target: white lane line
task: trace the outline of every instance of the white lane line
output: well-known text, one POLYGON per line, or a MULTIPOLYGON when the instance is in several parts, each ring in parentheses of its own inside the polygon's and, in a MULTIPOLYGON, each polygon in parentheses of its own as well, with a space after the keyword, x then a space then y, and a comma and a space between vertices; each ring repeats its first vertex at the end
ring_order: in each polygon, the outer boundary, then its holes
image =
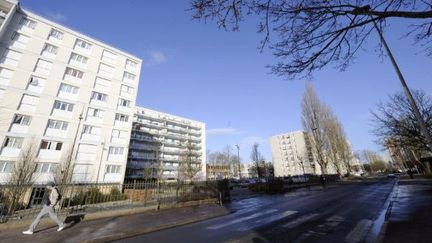
POLYGON ((361 219, 363 220, 360 220, 350 233, 345 237, 345 242, 352 243, 356 243, 362 241, 366 236, 366 235, 372 224, 372 220, 365 219, 361 219))
POLYGON ((340 224, 340 223, 344 221, 345 218, 337 215, 334 215, 330 217, 331 218, 326 219, 326 221, 325 225, 331 227, 335 227, 340 224))
POLYGON ((314 218, 318 216, 320 214, 307 214, 305 215, 300 217, 284 225, 283 226, 283 227, 288 228, 293 228, 301 224, 314 218))
POLYGON ((279 210, 275 209, 270 209, 265 211, 253 214, 249 216, 236 219, 229 222, 213 226, 207 227, 207 229, 219 229, 224 227, 242 222, 258 217, 268 214, 274 213, 275 212, 279 210))
POLYGON ((284 218, 295 214, 298 212, 296 211, 292 211, 288 210, 279 214, 273 215, 267 218, 265 218, 254 221, 254 223, 247 226, 241 227, 236 230, 239 231, 247 231, 252 229, 256 227, 257 226, 262 226, 270 223, 284 218))

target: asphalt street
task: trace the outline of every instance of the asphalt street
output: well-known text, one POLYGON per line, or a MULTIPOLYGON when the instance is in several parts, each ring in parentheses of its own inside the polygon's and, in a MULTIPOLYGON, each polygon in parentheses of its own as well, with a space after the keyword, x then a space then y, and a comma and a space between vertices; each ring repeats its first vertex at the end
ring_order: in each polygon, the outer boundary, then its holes
POLYGON ((325 189, 318 187, 311 190, 305 189, 298 192, 281 195, 262 196, 236 201, 224 206, 232 208, 233 213, 225 216, 201 222, 142 235, 132 238, 124 239, 118 242, 241 242, 360 242, 374 240, 374 235, 379 233, 379 227, 382 222, 381 216, 385 213, 386 203, 393 188, 395 180, 382 180, 374 182, 366 182, 340 186, 330 186, 325 189))

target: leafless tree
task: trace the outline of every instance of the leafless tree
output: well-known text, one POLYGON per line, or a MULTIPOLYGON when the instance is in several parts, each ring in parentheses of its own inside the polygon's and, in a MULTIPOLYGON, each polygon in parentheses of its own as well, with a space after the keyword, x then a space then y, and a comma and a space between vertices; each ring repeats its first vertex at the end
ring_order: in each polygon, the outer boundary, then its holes
POLYGON ((68 184, 72 182, 73 172, 73 157, 74 159, 73 151, 70 150, 72 149, 68 149, 63 155, 63 156, 55 173, 55 180, 57 184, 63 185, 68 184))
POLYGON ((268 45, 279 62, 271 67, 274 73, 294 78, 300 74, 309 74, 326 66, 332 64, 342 70, 351 64, 356 54, 362 47, 374 29, 373 21, 377 22, 383 27, 387 27, 389 18, 411 19, 413 23, 407 31, 405 36, 412 36, 417 44, 424 48, 428 55, 432 55, 432 3, 428 1, 386 0, 366 0, 362 1, 354 0, 316 1, 292 0, 288 1, 284 0, 191 0, 192 18, 199 20, 215 20, 219 28, 237 31, 241 22, 250 16, 252 20, 258 19, 258 32, 264 35, 259 48, 263 50, 268 45))
MULTIPOLYGON (((389 96, 389 100, 384 103, 382 102, 378 104, 376 111, 372 112, 373 118, 375 125, 374 133, 379 137, 379 143, 384 145, 390 138, 394 145, 411 150, 415 153, 421 156, 423 154, 432 152, 432 148, 429 146, 427 141, 421 131, 413 110, 408 101, 402 93, 398 93, 389 96)), ((424 92, 418 90, 413 92, 413 95, 422 116, 430 133, 432 132, 432 98, 424 92)))
POLYGON ((344 168, 349 175, 351 171, 352 152, 346 137, 342 124, 331 110, 330 108, 325 109, 326 114, 326 118, 324 122, 324 127, 327 139, 328 147, 328 151, 329 157, 334 165, 338 172, 338 173, 342 174, 344 168))
POLYGON ((34 177, 33 175, 36 168, 37 163, 38 145, 35 141, 32 141, 22 148, 19 156, 17 161, 15 162, 14 169, 10 177, 8 182, 10 185, 9 189, 5 193, 9 201, 8 200, 9 209, 8 207, 9 214, 15 210, 20 208, 21 201, 24 196, 31 187, 34 181, 34 177))
POLYGON ((194 177, 201 169, 201 164, 195 152, 195 146, 190 143, 188 143, 188 144, 185 151, 184 152, 181 156, 178 170, 178 176, 180 180, 185 180, 192 181, 194 177))
POLYGON ((250 157, 252 161, 255 164, 250 168, 252 169, 252 173, 257 175, 260 179, 262 176, 261 162, 265 160, 259 150, 259 145, 258 143, 254 143, 252 147, 252 149, 250 157))
POLYGON ((368 150, 364 150, 361 152, 361 156, 362 156, 364 161, 368 161, 367 162, 370 167, 372 172, 380 172, 384 171, 388 169, 388 165, 384 160, 381 155, 374 151, 368 150))
POLYGON ((324 125, 326 118, 325 106, 321 102, 318 97, 312 85, 307 84, 305 92, 302 99, 302 120, 303 128, 306 133, 309 137, 309 139, 314 157, 317 161, 320 166, 322 174, 327 174, 328 164, 328 157, 326 153, 326 149, 327 145, 326 141, 327 139, 326 132, 324 128, 324 125))

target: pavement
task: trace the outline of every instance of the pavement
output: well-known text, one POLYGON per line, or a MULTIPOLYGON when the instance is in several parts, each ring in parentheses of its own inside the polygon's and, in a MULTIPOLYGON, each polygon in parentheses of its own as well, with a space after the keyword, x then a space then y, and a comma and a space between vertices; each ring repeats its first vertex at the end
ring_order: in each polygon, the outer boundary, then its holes
POLYGON ((394 195, 387 213, 387 217, 383 242, 385 243, 426 242, 432 242, 432 180, 412 179, 414 180, 406 179, 404 180, 400 180, 394 191, 394 195))
POLYGON ((192 223, 224 215, 229 214, 230 210, 222 206, 214 204, 201 205, 178 208, 164 209, 158 211, 154 210, 138 214, 110 217, 93 220, 85 220, 76 224, 72 223, 61 232, 57 232, 57 226, 51 226, 39 227, 33 235, 23 235, 22 231, 26 231, 28 226, 23 228, 4 230, 0 231, 0 242, 36 242, 40 243, 47 242, 103 242, 115 240, 138 235, 169 228, 192 223))
POLYGON ((376 220, 385 207, 385 203, 393 188, 395 180, 385 179, 367 182, 348 183, 342 186, 338 185, 329 185, 325 188, 320 187, 303 188, 289 193, 273 195, 262 195, 246 199, 235 201, 227 205, 233 212, 227 215, 195 223, 154 232, 116 241, 120 243, 147 242, 169 243, 184 242, 192 243, 233 242, 321 242, 325 243, 332 242, 344 242, 355 243, 364 242, 373 225, 378 225, 376 220))

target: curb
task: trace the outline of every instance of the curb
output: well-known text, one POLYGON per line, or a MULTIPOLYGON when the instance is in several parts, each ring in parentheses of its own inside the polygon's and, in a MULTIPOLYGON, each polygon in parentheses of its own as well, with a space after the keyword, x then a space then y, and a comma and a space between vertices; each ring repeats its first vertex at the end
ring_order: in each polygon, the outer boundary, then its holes
POLYGON ((157 227, 152 227, 137 231, 128 232, 120 233, 89 240, 82 241, 82 243, 96 243, 107 242, 129 238, 141 235, 148 233, 154 232, 185 225, 194 223, 210 219, 219 217, 230 214, 232 212, 229 210, 225 210, 224 212, 216 214, 208 215, 202 216, 204 217, 199 217, 192 219, 186 220, 182 222, 177 222, 169 223, 169 224, 157 227))
MULTIPOLYGON (((381 226, 378 232, 374 235, 369 235, 365 240, 366 243, 380 243, 384 241, 384 236, 385 236, 388 223, 388 220, 391 214, 391 212, 394 200, 397 196, 397 191, 399 184, 399 180, 396 180, 396 181, 393 186, 392 190, 389 194, 384 204, 385 212, 383 211, 380 215, 374 222, 374 225, 378 220, 379 222, 379 218, 383 217, 383 221, 381 226)), ((371 229, 370 229, 368 233, 371 233, 371 229)))

